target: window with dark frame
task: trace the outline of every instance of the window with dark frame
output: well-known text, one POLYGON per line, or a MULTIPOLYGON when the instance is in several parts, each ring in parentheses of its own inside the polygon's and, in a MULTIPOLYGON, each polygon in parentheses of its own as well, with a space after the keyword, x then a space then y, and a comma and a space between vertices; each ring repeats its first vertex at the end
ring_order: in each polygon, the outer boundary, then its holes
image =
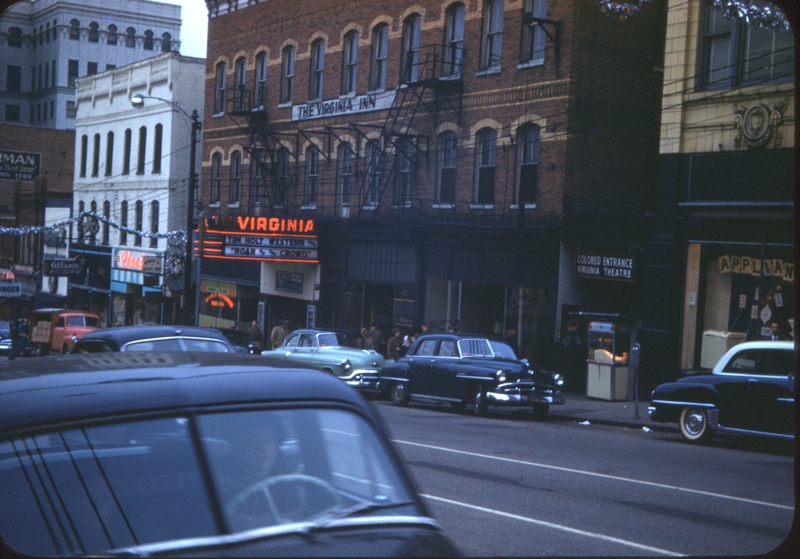
POLYGON ((160 217, 159 213, 160 209, 158 200, 151 201, 150 216, 150 232, 154 235, 150 237, 150 248, 157 248, 158 244, 158 239, 155 235, 159 233, 159 223, 160 217))
POLYGON ((317 202, 317 193, 319 177, 319 148, 312 144, 306 150, 306 154, 305 168, 306 170, 303 206, 316 206, 317 202))
POLYGON ((250 166, 250 186, 249 190, 250 202, 252 206, 259 206, 262 204, 263 192, 265 185, 265 170, 264 165, 265 151, 260 149, 253 149, 251 153, 250 166))
POLYGON ((280 94, 280 104, 288 104, 292 102, 294 70, 295 62, 295 48, 292 46, 288 46, 283 49, 282 56, 281 89, 280 94))
POLYGON ((408 136, 403 136, 397 139, 396 152, 396 159, 395 181, 394 198, 393 203, 397 206, 404 206, 410 204, 412 195, 414 188, 416 152, 416 147, 414 139, 408 136))
POLYGON ((275 190, 275 199, 272 203, 278 208, 283 208, 287 206, 289 189, 291 184, 290 159, 291 155, 288 149, 282 147, 278 149, 275 163, 277 167, 275 175, 277 182, 275 190))
POLYGON ((242 171, 242 153, 239 151, 235 151, 231 154, 229 170, 230 176, 229 196, 228 203, 232 205, 240 202, 242 171))
POLYGON ((108 246, 110 241, 110 221, 111 205, 110 201, 107 200, 103 202, 103 217, 105 218, 102 222, 102 231, 101 244, 104 246, 108 246))
POLYGON ((22 30, 17 27, 11 27, 8 31, 8 37, 7 41, 8 46, 13 47, 22 47, 22 30))
MULTIPOLYGON (((96 201, 92 200, 90 204, 90 212, 92 215, 92 219, 94 222, 94 218, 97 214, 97 205, 96 201)), ((90 244, 96 244, 97 238, 96 230, 90 230, 89 240, 90 244)))
POLYGON ((136 44, 135 29, 129 26, 126 30, 126 48, 135 48, 136 44))
POLYGON ((76 80, 79 74, 79 61, 70 59, 68 62, 68 86, 73 87, 76 85, 76 80))
POLYGON ((107 27, 106 44, 109 45, 117 45, 117 34, 118 30, 117 25, 111 24, 107 27))
POLYGON ((517 133, 517 170, 516 174, 517 180, 515 198, 516 204, 536 204, 537 200, 539 156, 540 152, 540 127, 532 125, 527 125, 520 128, 517 133))
POLYGON ((358 54, 359 35, 357 31, 351 31, 344 37, 343 62, 343 70, 341 94, 344 95, 354 94, 357 89, 357 76, 358 54))
POLYGON ((377 206, 380 198, 381 168, 382 166, 383 154, 379 140, 369 140, 366 146, 366 190, 364 202, 364 206, 371 207, 377 206))
POLYGON ((88 135, 82 135, 81 138, 80 166, 79 175, 81 177, 86 177, 87 172, 88 150, 88 135))
POLYGON ((386 89, 386 67, 388 52, 388 36, 389 28, 387 24, 380 24, 373 29, 372 40, 372 56, 370 74, 370 90, 374 91, 386 89))
POLYGON ((114 131, 109 131, 107 134, 106 147, 105 169, 104 176, 112 176, 113 160, 114 136, 114 131))
POLYGON ((119 244, 123 246, 127 245, 127 232, 126 230, 128 226, 128 201, 122 201, 120 205, 120 223, 121 227, 119 231, 119 244))
POLYGON ((162 155, 163 129, 163 124, 159 123, 155 125, 154 131, 153 154, 152 168, 151 173, 161 173, 162 155))
POLYGON ((419 73, 419 55, 420 43, 421 17, 417 14, 413 14, 404 21, 403 29, 401 67, 400 79, 401 83, 413 83, 418 81, 419 73))
POLYGON ((443 55, 443 77, 460 76, 462 68, 464 32, 465 8, 463 4, 455 4, 447 9, 446 15, 445 32, 445 47, 443 55))
POLYGON ((92 171, 91 176, 96 178, 99 174, 100 156, 100 150, 101 138, 99 133, 95 133, 93 137, 93 148, 92 171))
POLYGON ((154 43, 153 39, 154 35, 153 31, 148 29, 144 33, 143 50, 153 50, 154 43))
POLYGON ((337 192, 336 199, 338 207, 346 207, 350 205, 350 199, 353 176, 353 152, 351 144, 347 142, 343 142, 338 146, 337 153, 337 192))
POLYGON ((504 0, 488 0, 484 2, 483 11, 483 22, 481 42, 481 51, 480 68, 484 70, 500 68, 502 59, 502 47, 504 16, 504 0))
POLYGON ((214 109, 214 115, 224 114, 226 87, 226 75, 227 71, 225 62, 220 62, 216 68, 215 86, 214 109))
MULTIPOLYGON (((544 62, 545 56, 545 44, 546 34, 544 28, 539 24, 533 24, 527 25, 523 23, 522 28, 521 54, 520 61, 521 64, 540 64, 544 62)), ((547 19, 547 0, 524 0, 523 9, 523 19, 525 18, 525 14, 530 13, 534 18, 547 19)))
POLYGON ((137 170, 136 174, 141 175, 145 173, 146 149, 147 134, 147 130, 145 126, 139 127, 139 139, 137 157, 137 170))
POLYGON ((453 132, 446 132, 439 137, 438 162, 439 173, 438 180, 437 202, 447 204, 451 204, 455 202, 456 168, 457 164, 457 153, 458 135, 453 132))
POLYGON ((167 32, 163 32, 161 40, 161 52, 167 53, 166 52, 171 52, 172 42, 171 34, 167 32))
POLYGON ((135 204, 135 227, 136 233, 134 239, 134 246, 141 247, 142 245, 142 237, 141 233, 143 229, 143 203, 141 200, 137 200, 135 204))
POLYGON ((266 105, 267 81, 267 53, 261 52, 256 57, 256 65, 255 69, 256 75, 256 80, 255 101, 254 106, 262 111, 266 105))
POLYGON ((99 42, 99 25, 95 22, 90 22, 89 26, 88 35, 88 42, 95 43, 99 42))
POLYGON ((6 66, 6 91, 11 92, 21 92, 21 83, 22 79, 21 74, 21 66, 9 65, 6 66))
POLYGON ((124 145, 122 165, 122 174, 127 176, 130 172, 130 167, 132 144, 132 130, 129 128, 124 131, 124 145))
POLYGON ((487 128, 479 131, 476 137, 476 175, 474 199, 475 204, 494 204, 494 197, 496 166, 496 144, 497 134, 496 130, 487 128))
POLYGON ((219 153, 215 153, 212 157, 211 182, 210 195, 210 204, 219 204, 220 200, 220 196, 222 176, 222 155, 219 153))
POLYGON ((325 59, 325 41, 321 39, 317 39, 311 46, 311 53, 308 100, 322 100, 323 96, 324 63, 325 59))
POLYGON ((76 19, 72 19, 70 22, 69 39, 74 40, 79 40, 80 36, 80 22, 76 19))
POLYGON ((245 110, 246 106, 246 96, 247 92, 246 83, 247 76, 246 69, 246 60, 244 57, 240 57, 235 61, 233 92, 233 110, 236 112, 241 112, 245 110))

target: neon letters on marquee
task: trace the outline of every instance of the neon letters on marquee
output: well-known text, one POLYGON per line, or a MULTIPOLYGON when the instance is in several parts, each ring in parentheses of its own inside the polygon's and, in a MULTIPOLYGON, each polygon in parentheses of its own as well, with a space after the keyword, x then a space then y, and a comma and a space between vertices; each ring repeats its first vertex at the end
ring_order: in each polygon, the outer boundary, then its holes
POLYGON ((288 218, 240 216, 236 218, 236 224, 241 231, 291 232, 302 233, 310 233, 314 232, 314 219, 292 219, 288 218))

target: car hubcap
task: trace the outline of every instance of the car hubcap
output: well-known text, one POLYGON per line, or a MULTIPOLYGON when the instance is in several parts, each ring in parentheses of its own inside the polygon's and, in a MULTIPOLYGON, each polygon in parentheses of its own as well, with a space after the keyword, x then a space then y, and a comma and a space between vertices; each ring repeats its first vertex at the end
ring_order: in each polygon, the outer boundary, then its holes
POLYGON ((703 413, 698 410, 694 410, 688 414, 685 423, 687 432, 693 435, 698 435, 703 432, 705 425, 705 419, 703 413))
POLYGON ((394 384, 393 393, 393 397, 394 401, 398 402, 402 400, 404 396, 404 385, 400 383, 394 384))

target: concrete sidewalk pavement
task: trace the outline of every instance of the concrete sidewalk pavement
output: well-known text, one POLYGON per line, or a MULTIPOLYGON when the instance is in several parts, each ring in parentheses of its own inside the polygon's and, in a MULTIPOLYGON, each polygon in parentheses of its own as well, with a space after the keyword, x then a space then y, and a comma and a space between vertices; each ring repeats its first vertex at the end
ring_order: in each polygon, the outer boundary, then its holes
POLYGON ((617 426, 621 426, 641 429, 645 427, 652 430, 677 432, 679 427, 675 424, 667 424, 654 422, 648 416, 646 411, 649 401, 640 399, 638 405, 638 415, 635 401, 609 401, 586 397, 586 393, 574 392, 563 392, 562 394, 567 402, 563 405, 554 405, 550 407, 549 417, 556 420, 582 422, 586 421, 590 423, 617 426))

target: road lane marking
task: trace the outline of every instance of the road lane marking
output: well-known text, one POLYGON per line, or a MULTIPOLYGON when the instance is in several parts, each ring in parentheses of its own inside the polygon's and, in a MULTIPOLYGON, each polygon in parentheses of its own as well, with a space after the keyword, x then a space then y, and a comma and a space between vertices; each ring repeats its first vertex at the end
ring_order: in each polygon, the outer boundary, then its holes
POLYGON ((568 532, 574 534, 597 539, 655 553, 672 556, 686 556, 684 554, 641 544, 605 535, 577 529, 566 526, 500 511, 443 498, 425 494, 421 494, 424 498, 467 508, 508 518, 568 532))
POLYGON ((394 443, 409 445, 476 457, 489 459, 554 470, 637 484, 690 493, 704 496, 713 497, 793 511, 794 507, 739 497, 658 483, 576 469, 501 457, 494 456, 425 444, 393 439, 394 443))

